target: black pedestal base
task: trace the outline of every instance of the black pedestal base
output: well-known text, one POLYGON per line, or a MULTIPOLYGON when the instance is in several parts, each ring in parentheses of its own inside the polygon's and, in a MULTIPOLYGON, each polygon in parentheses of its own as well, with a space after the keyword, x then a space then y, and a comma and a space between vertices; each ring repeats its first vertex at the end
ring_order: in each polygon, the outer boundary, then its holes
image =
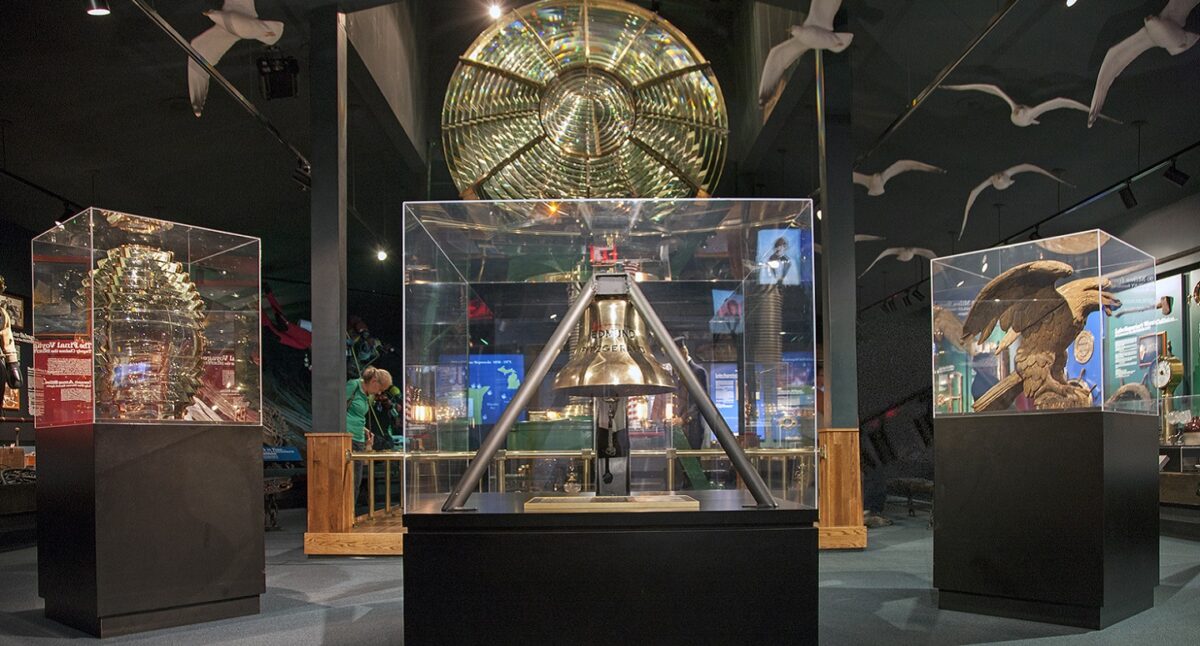
POLYGON ((38 430, 38 462, 37 511, 39 595, 45 599, 46 617, 101 637, 256 613, 259 608, 259 595, 265 592, 262 489, 261 430, 257 427, 138 424, 96 424, 38 430))
POLYGON ((1157 430, 1155 417, 1099 411, 944 418, 935 421, 935 489, 934 580, 940 608, 1100 629, 1153 606, 1153 591, 1158 582, 1157 430))
MULTIPOLYGON (((701 500, 701 511, 531 514, 518 513, 528 494, 474 494, 469 501, 479 511, 454 513, 409 513, 405 515, 405 642, 415 644, 704 644, 731 643, 794 644, 817 643, 817 538, 815 510, 796 507, 764 510, 741 507, 751 499, 740 491, 687 492, 701 500)), ((445 499, 438 497, 410 507, 410 511, 436 511, 445 499)))

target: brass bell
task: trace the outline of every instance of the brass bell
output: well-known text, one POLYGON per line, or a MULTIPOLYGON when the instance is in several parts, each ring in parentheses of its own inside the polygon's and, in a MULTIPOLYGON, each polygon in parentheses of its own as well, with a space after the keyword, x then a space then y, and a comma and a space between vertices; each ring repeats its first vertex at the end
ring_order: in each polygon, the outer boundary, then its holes
POLYGON ((596 297, 586 310, 580 326, 578 343, 568 362, 555 377, 554 388, 568 394, 589 397, 620 397, 669 393, 675 390, 674 379, 654 358, 648 349, 646 325, 625 295, 596 297))

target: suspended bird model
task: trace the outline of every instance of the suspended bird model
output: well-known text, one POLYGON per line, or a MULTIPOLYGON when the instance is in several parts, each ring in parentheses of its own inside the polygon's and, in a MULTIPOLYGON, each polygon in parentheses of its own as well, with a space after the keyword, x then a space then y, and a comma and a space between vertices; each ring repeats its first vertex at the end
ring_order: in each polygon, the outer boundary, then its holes
POLYGON ((1033 164, 1026 163, 1014 166, 1004 171, 993 174, 986 180, 973 189, 966 204, 959 239, 962 238, 972 206, 981 192, 989 186, 998 190, 1005 190, 1014 184, 1013 175, 1025 172, 1033 172, 1047 176, 1064 185, 1073 186, 1049 172, 1033 164))
POLYGON ((1074 280, 1056 287, 1057 282, 1074 274, 1070 265, 1057 261, 1040 260, 1015 266, 990 281, 978 294, 963 325, 963 341, 984 342, 998 325, 1006 333, 996 349, 997 355, 1020 339, 1015 356, 1015 370, 973 402, 975 412, 1008 409, 1019 394, 1024 393, 1038 410, 1091 406, 1091 389, 1080 380, 1068 380, 1066 373, 1067 349, 1084 328, 1089 315, 1102 309, 1109 316, 1122 302, 1111 294, 1112 285, 1107 278, 1093 277, 1074 280))
MULTIPOLYGON (((191 45, 210 64, 215 66, 229 49, 241 39, 255 39, 267 45, 274 45, 282 35, 284 24, 278 21, 265 21, 258 18, 254 0, 225 0, 221 11, 210 10, 203 12, 215 25, 191 40, 191 45)), ((189 57, 188 64, 188 81, 190 98, 194 113, 197 117, 201 116, 208 92, 210 79, 208 73, 197 63, 189 57)))
MULTIPOLYGON (((867 234, 856 234, 853 241, 857 242, 878 241, 885 240, 885 237, 867 234)), ((813 243, 813 249, 815 253, 822 253, 822 246, 818 243, 813 243)))
POLYGON ((908 171, 919 171, 937 173, 947 173, 944 169, 928 164, 912 160, 899 160, 880 173, 866 174, 855 172, 852 175, 853 182, 868 188, 868 195, 875 196, 882 195, 885 191, 885 184, 895 176, 908 171))
POLYGON ((787 40, 771 49, 765 61, 760 81, 759 104, 764 105, 768 102, 787 69, 807 51, 811 49, 822 49, 840 53, 851 44, 854 34, 846 32, 834 32, 832 22, 841 4, 841 0, 812 0, 807 17, 802 25, 793 25, 789 31, 791 35, 787 40))
MULTIPOLYGON (((1054 98, 1032 107, 1016 103, 999 87, 993 84, 963 84, 959 85, 941 85, 943 89, 958 91, 978 91, 993 95, 1002 99, 1009 105, 1011 110, 1010 119, 1013 124, 1020 127, 1025 127, 1039 124, 1038 117, 1049 111, 1060 109, 1072 109, 1084 112, 1089 112, 1089 106, 1075 100, 1063 97, 1054 98)), ((1120 122, 1104 115, 1097 117, 1116 123, 1120 122)))
POLYGON ((907 262, 911 261, 917 256, 921 256, 932 260, 938 256, 935 253, 927 248, 907 247, 892 247, 884 250, 859 276, 860 279, 867 273, 881 260, 886 257, 895 256, 898 261, 907 262))
POLYGON ((1156 16, 1146 16, 1144 26, 1132 35, 1109 49, 1099 70, 1091 103, 1088 125, 1092 125, 1098 117, 1109 89, 1115 80, 1131 62, 1144 52, 1155 47, 1161 47, 1174 57, 1194 46, 1200 39, 1200 34, 1186 31, 1184 27, 1189 13, 1199 4, 1200 0, 1169 0, 1165 8, 1156 16))

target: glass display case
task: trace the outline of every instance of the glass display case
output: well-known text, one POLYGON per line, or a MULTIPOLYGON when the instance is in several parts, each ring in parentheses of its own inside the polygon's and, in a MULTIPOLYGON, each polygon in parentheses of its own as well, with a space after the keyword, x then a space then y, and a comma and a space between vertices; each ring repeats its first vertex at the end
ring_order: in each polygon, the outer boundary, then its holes
POLYGON ((636 283, 696 379, 775 498, 816 506, 816 383, 811 202, 807 200, 614 200, 417 202, 404 205, 406 462, 404 484, 406 500, 449 493, 495 427, 581 293, 592 300, 569 335, 496 454, 477 491, 586 494, 624 477, 629 493, 724 489, 744 486, 702 412, 648 321, 620 296, 587 295, 593 278, 616 277, 636 283), (628 389, 609 382, 635 375, 640 386, 628 389), (619 473, 608 448, 625 459, 619 473))
POLYGON ((939 258, 931 260, 934 416, 992 413, 1015 413, 1095 408, 1157 415, 1159 401, 1153 377, 1160 359, 1168 355, 1171 347, 1163 325, 1170 320, 1170 299, 1156 294, 1154 258, 1099 229, 939 258))
POLYGON ((36 427, 48 427, 102 422, 258 424, 261 410, 260 325, 260 239, 91 207, 32 240, 34 367, 31 388, 36 427))

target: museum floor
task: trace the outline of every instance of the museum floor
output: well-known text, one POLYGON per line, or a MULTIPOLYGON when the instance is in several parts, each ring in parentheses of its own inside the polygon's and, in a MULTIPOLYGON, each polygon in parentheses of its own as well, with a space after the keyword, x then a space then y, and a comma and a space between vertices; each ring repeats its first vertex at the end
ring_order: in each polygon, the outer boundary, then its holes
MULTIPOLYGON (((1200 543, 1168 538, 1161 539, 1161 580, 1153 609, 1099 632, 937 610, 930 590, 932 539, 924 515, 909 519, 900 508, 890 509, 895 525, 870 531, 870 548, 863 552, 821 554, 821 642, 827 644, 970 644, 1035 640, 1040 644, 1077 643, 1098 644, 1195 644, 1200 626, 1200 543)), ((302 644, 401 644, 403 559, 308 559, 301 553, 302 512, 284 512, 285 531, 267 533, 267 587, 261 615, 151 632, 105 641, 111 644, 240 644, 296 646, 302 644)), ((0 644, 77 644, 92 638, 43 618, 40 599, 36 595, 36 554, 33 548, 0 553, 0 644)), ((565 634, 563 644, 573 643, 565 634)))

